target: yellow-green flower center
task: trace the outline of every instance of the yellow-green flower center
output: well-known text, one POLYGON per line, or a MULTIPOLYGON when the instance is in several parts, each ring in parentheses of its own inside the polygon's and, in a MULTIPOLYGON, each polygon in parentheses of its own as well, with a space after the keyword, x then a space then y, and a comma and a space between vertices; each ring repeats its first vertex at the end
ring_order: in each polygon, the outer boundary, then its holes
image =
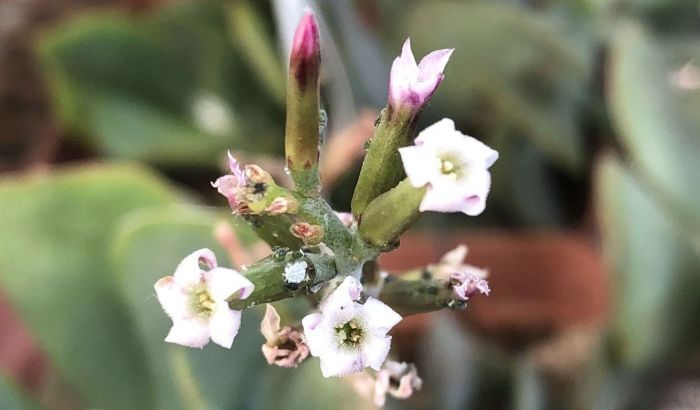
POLYGON ((339 344, 342 346, 354 348, 361 344, 364 337, 364 331, 360 322, 355 319, 352 319, 344 324, 335 326, 335 330, 339 344))
POLYGON ((449 157, 440 158, 440 172, 444 175, 454 180, 455 180, 459 177, 460 169, 459 162, 453 158, 449 157))
POLYGON ((205 286, 200 285, 194 289, 191 295, 191 301, 193 309, 196 312, 200 315, 206 317, 210 316, 213 311, 215 306, 215 302, 212 298, 205 286))

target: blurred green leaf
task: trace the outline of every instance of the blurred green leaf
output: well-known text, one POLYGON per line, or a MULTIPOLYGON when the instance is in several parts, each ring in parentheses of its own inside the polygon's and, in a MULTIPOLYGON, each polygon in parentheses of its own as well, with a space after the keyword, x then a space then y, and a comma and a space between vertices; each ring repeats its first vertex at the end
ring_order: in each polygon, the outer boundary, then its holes
POLYGON ((653 39, 637 24, 629 22, 618 27, 613 41, 611 55, 608 101, 614 123, 635 167, 653 189, 656 197, 667 209, 668 215, 688 232, 697 241, 700 236, 700 191, 696 187, 700 177, 700 123, 697 113, 700 108, 700 98, 697 91, 682 88, 679 81, 683 82, 681 68, 700 54, 700 44, 697 40, 678 43, 661 43, 653 39))
POLYGON ((161 7, 145 20, 116 12, 96 12, 84 14, 66 24, 52 28, 39 42, 38 55, 48 80, 57 111, 64 125, 83 134, 87 141, 109 156, 170 164, 211 164, 226 147, 264 151, 279 150, 272 138, 249 138, 250 134, 260 136, 281 132, 281 109, 273 97, 260 92, 266 82, 249 80, 261 73, 249 66, 228 40, 222 4, 210 2, 180 3, 161 7))
POLYGON ((455 47, 455 51, 447 67, 445 80, 430 103, 443 115, 478 121, 489 121, 491 126, 508 126, 519 134, 529 138, 553 159, 570 171, 580 171, 583 164, 583 147, 577 121, 583 94, 586 90, 591 50, 581 36, 570 35, 552 19, 521 8, 490 2, 416 2, 402 25, 404 35, 409 33, 418 55, 436 48, 455 47), (471 118, 470 109, 477 106, 481 111, 479 118, 471 118))
POLYGON ((602 223, 605 252, 616 279, 616 307, 612 337, 613 347, 617 358, 624 367, 639 369, 676 357, 682 357, 700 341, 700 330, 697 325, 697 313, 700 308, 700 260, 670 220, 667 212, 651 193, 648 187, 644 185, 617 160, 610 155, 601 159, 596 175, 597 195, 602 223))
POLYGON ((4 229, 0 241, 0 284, 57 370, 75 390, 85 398, 90 406, 107 408, 140 409, 151 407, 150 381, 144 362, 144 353, 133 333, 134 327, 116 290, 108 263, 107 244, 117 219, 130 210, 144 206, 174 202, 177 198, 174 192, 160 180, 140 168, 122 165, 92 166, 71 170, 65 170, 53 175, 38 175, 3 181, 0 185, 0 225, 4 229))

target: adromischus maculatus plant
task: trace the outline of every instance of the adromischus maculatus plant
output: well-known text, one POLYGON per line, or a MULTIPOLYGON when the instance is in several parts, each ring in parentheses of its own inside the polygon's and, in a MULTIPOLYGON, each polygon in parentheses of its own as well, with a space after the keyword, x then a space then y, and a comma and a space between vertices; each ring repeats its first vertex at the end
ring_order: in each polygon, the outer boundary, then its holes
POLYGON ((310 354, 320 358, 323 376, 341 376, 362 372, 367 366, 379 372, 375 401, 382 402, 385 393, 404 398, 421 385, 413 367, 387 360, 391 338, 386 333, 405 316, 447 308, 464 308, 469 297, 477 293, 489 294, 484 271, 462 263, 467 248, 456 249, 415 279, 393 277, 380 270, 375 260, 381 253, 396 249, 400 237, 424 211, 457 212, 475 216, 483 212, 490 185, 489 167, 498 159, 498 153, 472 137, 459 133, 450 119, 443 119, 413 137, 418 116, 443 79, 443 72, 453 49, 434 50, 416 64, 408 39, 391 67, 388 103, 381 113, 367 151, 352 202, 352 214, 335 213, 320 195, 321 183, 318 169, 319 139, 322 123, 319 99, 320 48, 319 33, 314 16, 309 12, 304 16, 295 33, 289 67, 285 145, 287 167, 295 185, 294 191, 276 184, 268 172, 256 165, 240 166, 229 153, 231 172, 211 184, 228 199, 233 213, 245 219, 272 248, 274 253, 241 271, 218 267, 215 256, 209 249, 198 250, 184 259, 173 275, 160 279, 155 286, 158 299, 174 323, 165 341, 200 348, 211 341, 230 349, 239 328, 242 309, 287 298, 309 296, 312 301, 324 294, 317 310, 303 318, 303 330, 292 326, 280 327, 280 318, 269 304, 261 329, 267 341, 262 350, 269 363, 293 368, 310 354), (397 369, 404 369, 395 375, 402 388, 388 389, 388 376, 397 369))

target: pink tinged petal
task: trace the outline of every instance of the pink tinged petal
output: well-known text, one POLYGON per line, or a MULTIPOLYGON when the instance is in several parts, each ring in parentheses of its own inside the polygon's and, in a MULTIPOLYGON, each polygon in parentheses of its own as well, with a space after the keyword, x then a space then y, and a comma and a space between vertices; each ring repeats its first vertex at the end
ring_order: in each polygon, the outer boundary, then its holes
POLYGON ((200 318, 193 318, 191 319, 183 319, 174 321, 171 329, 165 340, 167 342, 195 348, 201 348, 208 344, 210 336, 210 329, 208 323, 200 318))
POLYGON ((178 285, 183 288, 186 289, 199 284, 202 278, 203 271, 200 263, 211 269, 217 266, 216 258, 213 252, 209 249, 203 248, 192 253, 183 259, 178 266, 173 276, 178 285))
POLYGON ((241 311, 231 310, 226 303, 218 303, 211 315, 209 319, 209 328, 211 339, 214 343, 226 348, 231 348, 233 341, 239 330, 241 321, 241 311))
POLYGON ((418 78, 419 70, 418 66, 411 48, 410 38, 407 38, 404 43, 402 47, 402 52, 399 58, 402 71, 404 76, 412 81, 414 81, 418 78))
POLYGON ((421 81, 419 81, 411 85, 412 96, 412 100, 414 103, 414 105, 423 105, 426 101, 430 99, 440 84, 444 79, 444 75, 438 74, 421 81))
POLYGON ((338 348, 334 338, 334 330, 325 322, 322 314, 318 313, 313 313, 306 316, 302 319, 302 323, 304 330, 305 339, 312 355, 316 357, 319 357, 323 355, 328 351, 332 351, 338 348))
POLYGON ((418 66, 418 80, 423 81, 441 74, 449 60, 454 48, 449 49, 442 49, 433 51, 426 55, 420 62, 418 66))
POLYGON ((329 352, 320 358, 322 375, 327 378, 330 377, 339 377, 360 372, 364 369, 365 365, 361 352, 357 351, 339 351, 329 352))
POLYGON ((387 305, 377 299, 371 297, 370 296, 362 307, 361 315, 363 323, 371 330, 381 330, 385 333, 402 320, 401 316, 387 305))
POLYGON ((458 185, 451 181, 438 180, 432 182, 421 202, 419 209, 422 212, 428 211, 443 212, 461 212, 466 203, 473 194, 469 193, 466 194, 460 190, 458 185))
POLYGON ((366 366, 370 367, 376 371, 379 371, 382 365, 386 359, 390 350, 392 338, 380 332, 373 334, 371 333, 367 334, 362 346, 362 351, 366 366))
POLYGON ((491 181, 491 177, 489 172, 485 170, 478 170, 480 171, 473 172, 466 178, 460 190, 466 198, 460 211, 468 215, 475 216, 480 214, 485 210, 487 197, 490 190, 491 181))
POLYGON ((226 268, 216 268, 204 273, 204 276, 208 291, 213 300, 217 302, 223 302, 233 295, 237 295, 237 299, 246 299, 254 291, 254 285, 252 282, 235 270, 226 268))
POLYGON ((211 183, 212 187, 216 188, 219 193, 224 196, 228 198, 235 196, 236 190, 239 187, 238 178, 233 175, 225 175, 218 178, 215 182, 211 183))
POLYGON ((421 146, 410 146, 408 147, 399 148, 399 153, 401 157, 404 169, 411 185, 416 188, 423 187, 432 180, 439 176, 439 168, 440 164, 438 159, 430 148, 421 146))
POLYGON ((232 173, 233 177, 235 177, 236 186, 240 186, 245 185, 246 181, 244 173, 237 161, 233 156, 229 150, 227 153, 229 160, 229 166, 232 173))
POLYGON ((273 305, 267 303, 265 314, 261 322, 261 332, 268 342, 274 341, 277 337, 278 333, 280 330, 280 317, 273 305))
POLYGON ((376 377, 375 388, 374 394, 373 401, 376 406, 380 408, 384 406, 386 401, 386 394, 388 393, 390 386, 390 375, 388 371, 383 369, 378 372, 376 377))
POLYGON ((163 309, 171 318, 178 319, 189 316, 189 309, 188 307, 189 295, 180 288, 175 281, 173 276, 167 276, 158 280, 154 286, 157 297, 163 309))
POLYGON ((412 396, 413 392, 413 384, 415 375, 410 374, 406 374, 400 378, 399 385, 398 389, 392 392, 392 396, 401 399, 406 399, 412 396))
POLYGON ((474 274, 468 271, 463 271, 454 273, 451 276, 451 281, 454 283, 453 288, 453 293, 457 299, 465 301, 477 293, 480 293, 488 296, 490 292, 490 289, 487 281, 482 278, 487 275, 484 271, 474 274))

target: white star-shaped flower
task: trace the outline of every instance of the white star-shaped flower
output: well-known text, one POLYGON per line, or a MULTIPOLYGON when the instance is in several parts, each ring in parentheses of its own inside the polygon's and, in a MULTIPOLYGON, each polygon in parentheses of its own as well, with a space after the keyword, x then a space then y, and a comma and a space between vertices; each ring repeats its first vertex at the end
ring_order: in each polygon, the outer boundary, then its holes
POLYGON ((415 145, 399 149, 405 171, 412 186, 417 187, 427 186, 427 191, 419 207, 420 211, 459 212, 474 216, 483 212, 490 187, 491 178, 488 169, 498 158, 498 152, 479 141, 456 130, 452 120, 446 118, 423 130, 415 140, 415 145))
POLYGON ((320 358, 323 377, 342 376, 362 371, 367 366, 379 371, 388 354, 392 339, 386 333, 401 320, 401 316, 379 300, 369 297, 363 305, 358 302, 363 287, 355 278, 348 276, 337 289, 322 302, 319 311, 306 316, 302 322, 307 343, 312 355, 320 358))
POLYGON ((216 258, 210 249, 200 249, 187 256, 178 266, 173 276, 167 276, 157 281, 155 287, 158 299, 164 311, 172 318, 173 326, 164 341, 191 347, 201 348, 211 341, 229 349, 240 327, 241 311, 231 310, 226 299, 235 294, 240 299, 246 299, 254 291, 254 285, 240 273, 232 269, 217 267, 216 258))

